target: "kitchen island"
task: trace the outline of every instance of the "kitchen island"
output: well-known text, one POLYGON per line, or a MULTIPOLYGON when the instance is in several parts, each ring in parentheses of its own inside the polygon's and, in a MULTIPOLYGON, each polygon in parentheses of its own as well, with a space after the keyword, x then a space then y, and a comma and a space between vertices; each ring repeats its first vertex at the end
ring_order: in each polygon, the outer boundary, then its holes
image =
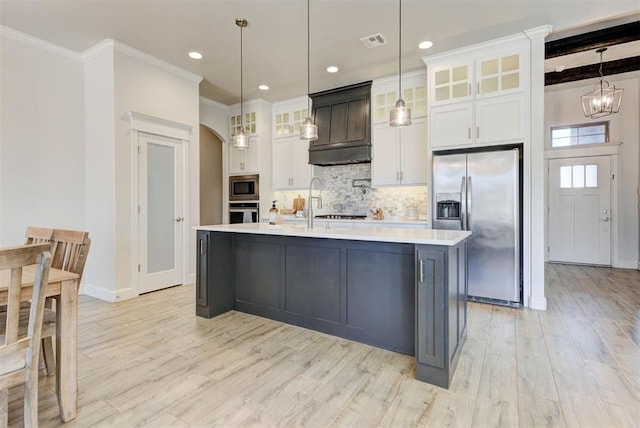
POLYGON ((423 229, 378 228, 336 229, 315 228, 310 230, 300 225, 234 224, 197 227, 197 273, 196 312, 198 316, 209 318, 234 309, 414 356, 416 360, 415 378, 447 388, 455 368, 466 333, 467 295, 466 260, 467 242, 470 232, 423 229))

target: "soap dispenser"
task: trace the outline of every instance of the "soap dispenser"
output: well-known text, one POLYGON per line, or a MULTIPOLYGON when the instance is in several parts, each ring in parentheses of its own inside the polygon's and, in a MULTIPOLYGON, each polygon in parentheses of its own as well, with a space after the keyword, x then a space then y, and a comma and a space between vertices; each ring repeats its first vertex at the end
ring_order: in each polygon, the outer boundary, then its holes
POLYGON ((272 201, 272 206, 270 210, 269 211, 269 224, 271 225, 275 225, 277 220, 278 209, 276 207, 276 200, 272 201))

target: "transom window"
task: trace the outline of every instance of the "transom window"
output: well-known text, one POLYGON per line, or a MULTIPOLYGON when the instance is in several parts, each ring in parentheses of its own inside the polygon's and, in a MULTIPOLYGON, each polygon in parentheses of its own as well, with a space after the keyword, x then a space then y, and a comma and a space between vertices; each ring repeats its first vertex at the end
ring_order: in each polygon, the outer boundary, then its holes
POLYGON ((609 121, 592 123, 554 127, 551 128, 551 147, 564 147, 589 144, 600 144, 609 142, 609 121))

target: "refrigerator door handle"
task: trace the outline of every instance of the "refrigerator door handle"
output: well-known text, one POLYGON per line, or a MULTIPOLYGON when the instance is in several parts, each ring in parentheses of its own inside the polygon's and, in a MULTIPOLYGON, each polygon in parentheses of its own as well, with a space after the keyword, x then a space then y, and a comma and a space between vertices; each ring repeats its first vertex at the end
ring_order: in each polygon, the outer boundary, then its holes
POLYGON ((466 226, 467 226, 466 230, 471 230, 472 226, 471 224, 472 218, 472 211, 473 207, 472 200, 472 177, 468 175, 467 180, 467 186, 466 184, 467 189, 466 198, 467 198, 466 205, 466 226))
POLYGON ((461 230, 467 230, 466 213, 466 178, 464 175, 461 180, 461 193, 460 222, 461 230))

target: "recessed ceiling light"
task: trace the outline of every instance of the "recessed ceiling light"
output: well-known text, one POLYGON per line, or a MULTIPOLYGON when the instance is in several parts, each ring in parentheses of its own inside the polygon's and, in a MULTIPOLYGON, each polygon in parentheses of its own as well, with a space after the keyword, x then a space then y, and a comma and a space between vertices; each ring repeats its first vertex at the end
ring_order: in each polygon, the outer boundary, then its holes
POLYGON ((330 66, 325 70, 330 73, 335 73, 339 71, 339 68, 336 66, 330 66))
POLYGON ((419 49, 428 49, 432 47, 433 46, 433 42, 426 40, 428 41, 423 41, 418 45, 419 49))
POLYGON ((198 60, 203 58, 203 55, 200 53, 196 51, 191 51, 193 52, 189 52, 189 54, 188 54, 190 58, 198 60))
POLYGON ((258 86, 258 89, 265 91, 269 90, 270 89, 268 85, 264 84, 262 84, 258 86))

